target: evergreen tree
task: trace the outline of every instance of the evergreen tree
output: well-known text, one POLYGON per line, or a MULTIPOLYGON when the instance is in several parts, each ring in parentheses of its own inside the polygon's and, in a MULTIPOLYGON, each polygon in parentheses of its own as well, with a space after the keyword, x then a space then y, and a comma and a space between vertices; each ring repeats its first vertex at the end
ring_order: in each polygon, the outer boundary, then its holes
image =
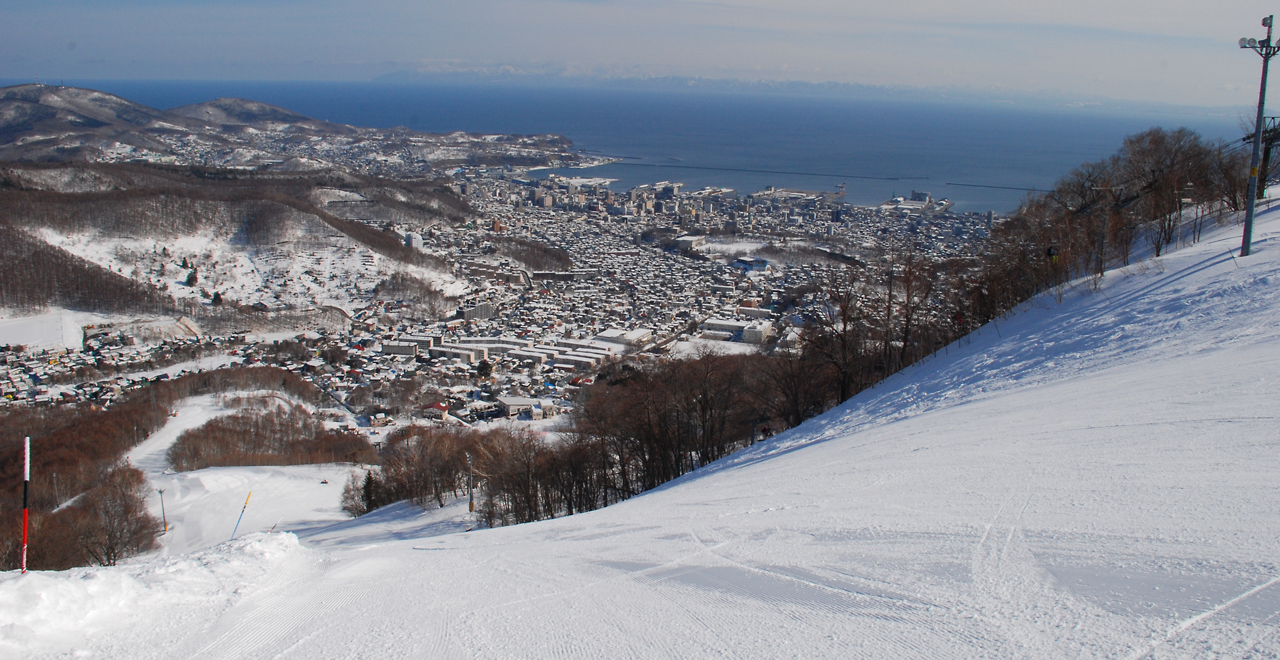
POLYGON ((377 504, 376 499, 376 483, 371 471, 367 471, 365 479, 362 488, 362 498, 366 512, 375 509, 377 504))

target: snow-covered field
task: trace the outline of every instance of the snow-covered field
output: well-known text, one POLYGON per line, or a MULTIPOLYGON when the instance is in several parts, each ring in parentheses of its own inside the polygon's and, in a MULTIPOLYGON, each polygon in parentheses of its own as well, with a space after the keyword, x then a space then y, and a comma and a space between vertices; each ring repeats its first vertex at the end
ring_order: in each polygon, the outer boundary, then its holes
POLYGON ((743 241, 737 242, 709 242, 702 246, 702 251, 721 254, 730 254, 751 253, 767 245, 761 242, 743 241))
POLYGON ((0 653, 9 657, 198 658, 692 658, 1275 657, 1280 654, 1280 434, 1275 397, 1280 385, 1280 213, 1261 217, 1253 257, 1235 260, 1239 229, 1226 228, 1201 244, 1108 274, 1096 292, 1086 283, 1066 292, 1060 304, 1050 295, 817 419, 641 497, 600 511, 535 524, 466 532, 465 508, 418 513, 404 506, 301 534, 259 533, 269 514, 240 539, 187 555, 144 558, 119 567, 0 576, 0 653))
POLYGON ((695 337, 684 341, 679 341, 672 345, 669 354, 676 358, 694 358, 704 355, 712 354, 717 355, 754 354, 760 351, 760 345, 738 342, 733 342, 704 339, 695 337))
POLYGON ((20 316, 10 310, 0 310, 0 344, 9 345, 21 345, 35 349, 54 348, 81 349, 83 341, 83 325, 108 322, 118 319, 98 314, 56 309, 40 315, 20 316))

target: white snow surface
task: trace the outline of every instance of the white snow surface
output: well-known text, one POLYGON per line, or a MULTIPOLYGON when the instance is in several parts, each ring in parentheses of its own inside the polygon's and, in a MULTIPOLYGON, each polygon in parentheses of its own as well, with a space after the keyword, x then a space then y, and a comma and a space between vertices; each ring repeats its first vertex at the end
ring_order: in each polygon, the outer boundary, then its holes
POLYGON ((251 391, 197 396, 181 401, 166 424, 127 454, 126 459, 146 475, 152 488, 147 501, 153 515, 167 523, 167 532, 160 537, 161 555, 181 554, 206 549, 230 539, 243 508, 244 514, 237 533, 309 530, 317 526, 326 526, 350 518, 340 508, 341 491, 354 466, 330 464, 293 466, 222 467, 175 473, 166 461, 166 452, 183 432, 200 426, 220 416, 233 413, 237 410, 224 404, 237 397, 264 397, 281 405, 306 405, 278 392, 251 391), (164 489, 162 508, 159 489, 164 489))
POLYGON ((702 251, 724 254, 749 253, 756 251, 765 246, 766 244, 761 242, 745 241, 738 241, 736 242, 708 242, 702 246, 702 251))
POLYGON ((32 349, 50 348, 81 349, 83 342, 83 325, 113 321, 119 319, 105 315, 55 308, 47 313, 28 316, 19 316, 11 310, 0 309, 0 344, 19 344, 32 349))
POLYGON ((405 506, 300 534, 257 532, 191 555, 143 558, 118 567, 0 576, 0 653, 7 657, 186 658, 850 658, 1129 658, 1274 657, 1280 653, 1280 493, 1276 393, 1280 386, 1280 214, 1264 214, 1256 227, 1255 255, 1237 260, 1239 228, 1225 228, 1199 245, 1107 274, 1096 292, 1088 283, 1034 300, 1009 317, 814 420, 647 494, 603 510, 534 524, 468 532, 464 507, 417 513, 405 506))
POLYGON ((705 355, 713 355, 755 354, 760 352, 760 346, 755 344, 714 340, 694 337, 684 341, 678 341, 671 347, 670 356, 677 358, 695 358, 705 355))
POLYGON ((292 304, 300 307, 333 306, 349 310, 364 305, 370 289, 393 273, 404 272, 431 282, 453 294, 467 287, 452 275, 402 263, 387 258, 325 226, 311 216, 297 214, 284 240, 270 247, 244 245, 237 238, 209 230, 195 235, 146 237, 112 236, 94 231, 65 235, 46 227, 34 233, 44 241, 123 276, 154 286, 177 299, 199 302, 216 291, 228 299, 245 304, 292 304), (181 267, 184 260, 194 267, 198 281, 193 288, 185 284, 193 269, 181 267))

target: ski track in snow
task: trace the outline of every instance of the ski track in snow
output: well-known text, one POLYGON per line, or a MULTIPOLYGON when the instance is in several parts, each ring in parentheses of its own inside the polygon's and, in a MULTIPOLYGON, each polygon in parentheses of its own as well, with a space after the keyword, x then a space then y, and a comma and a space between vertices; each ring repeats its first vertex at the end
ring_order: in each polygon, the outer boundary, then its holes
POLYGON ((815 420, 639 497, 600 511, 534 524, 477 531, 461 500, 426 512, 403 503, 345 522, 335 505, 349 466, 215 469, 167 476, 156 458, 180 430, 218 413, 216 400, 194 399, 130 457, 158 484, 170 478, 176 527, 162 552, 118 567, 0 576, 0 655, 6 657, 195 658, 884 658, 1280 658, 1280 483, 1280 441, 1274 397, 1280 377, 1280 213, 1260 214, 1253 257, 1235 259, 1239 228, 1223 227, 1198 245, 1110 272, 1095 290, 1090 280, 1038 299, 815 420), (239 539, 225 541, 248 488, 255 492, 239 539))

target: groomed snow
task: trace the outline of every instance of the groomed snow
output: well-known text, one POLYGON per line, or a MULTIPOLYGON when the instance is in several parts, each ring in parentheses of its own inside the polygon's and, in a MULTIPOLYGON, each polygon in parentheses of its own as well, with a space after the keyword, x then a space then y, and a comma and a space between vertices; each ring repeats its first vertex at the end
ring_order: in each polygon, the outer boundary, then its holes
POLYGON ((238 534, 273 531, 302 531, 330 525, 350 518, 340 509, 341 493, 349 474, 361 466, 331 464, 292 466, 222 467, 175 473, 166 461, 166 452, 182 433, 237 410, 223 404, 236 397, 269 397, 282 404, 308 406, 277 392, 256 391, 203 395, 181 401, 166 424, 127 454, 126 459, 146 475, 151 485, 148 501, 151 513, 168 524, 168 531, 160 537, 161 555, 176 555, 206 549, 230 539, 239 519, 238 534), (162 507, 160 489, 164 490, 162 507))
POLYGON ((1235 260, 1239 228, 1225 228, 1197 246, 1107 274, 1096 292, 1085 282, 1056 299, 1049 293, 977 335, 808 423, 648 494, 604 510, 530 525, 455 533, 467 516, 456 508, 418 514, 404 506, 316 531, 300 545, 293 534, 254 534, 191 555, 145 558, 120 567, 0 576, 0 653, 38 659, 76 653, 98 658, 846 658, 1273 657, 1280 652, 1280 515, 1280 442, 1275 401, 1280 369, 1280 214, 1264 214, 1257 225, 1254 256, 1235 260))

